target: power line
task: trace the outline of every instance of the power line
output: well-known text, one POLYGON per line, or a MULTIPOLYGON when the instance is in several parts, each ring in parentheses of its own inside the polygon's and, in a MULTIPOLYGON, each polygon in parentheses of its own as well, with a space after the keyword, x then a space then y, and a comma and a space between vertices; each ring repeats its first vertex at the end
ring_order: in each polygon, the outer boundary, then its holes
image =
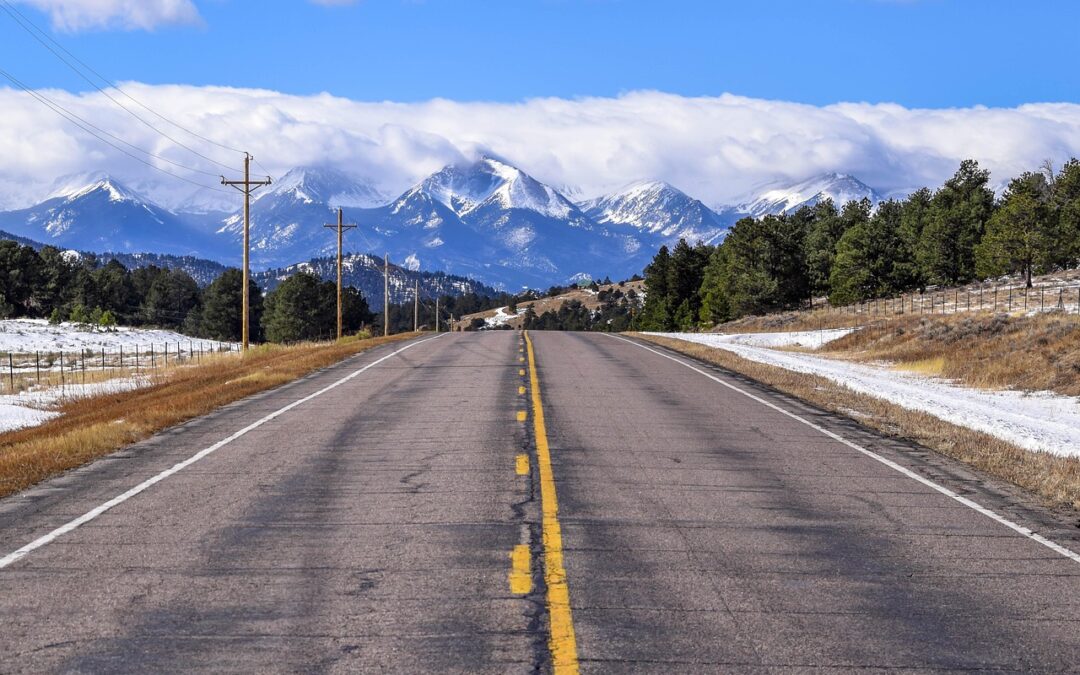
MULTIPOLYGON (((200 188, 228 194, 228 191, 206 185, 168 171, 128 151, 96 132, 97 127, 86 121, 31 89, 5 70, 0 69, 0 74, 8 80, 65 119, 100 141, 133 159, 171 177, 187 182, 200 188)), ((152 156, 157 156, 133 145, 138 150, 152 156)), ((101 130, 101 133, 113 136, 107 132, 101 130)), ((132 145, 124 141, 116 139, 125 144, 132 145)), ((164 160, 174 164, 169 160, 164 160)))
POLYGON ((135 150, 149 156, 185 170, 217 178, 219 174, 187 166, 163 156, 149 151, 129 142, 98 126, 81 116, 62 106, 40 92, 33 90, 10 74, 0 70, 5 73, 5 77, 39 100, 63 109, 69 115, 76 118, 86 125, 135 150))
POLYGON ((261 164, 258 160, 252 157, 252 161, 255 162, 255 165, 262 169, 261 170, 266 172, 268 178, 274 178, 270 174, 270 169, 265 166, 261 164))
POLYGON ((78 75, 103 95, 138 121, 173 143, 199 157, 231 172, 235 169, 200 152, 181 142, 158 128, 122 104, 48 43, 46 39, 55 44, 73 59, 111 87, 165 121, 192 135, 229 150, 239 152, 239 151, 202 136, 172 121, 133 98, 80 60, 52 38, 42 31, 6 0, 0 0, 0 6, 20 27, 78 75))

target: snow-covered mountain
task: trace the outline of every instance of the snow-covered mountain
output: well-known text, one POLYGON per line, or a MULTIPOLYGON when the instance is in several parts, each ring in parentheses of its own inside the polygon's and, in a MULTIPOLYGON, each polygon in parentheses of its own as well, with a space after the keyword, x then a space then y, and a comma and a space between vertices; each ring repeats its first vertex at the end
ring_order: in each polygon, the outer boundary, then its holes
POLYGON ((448 166, 424 180, 416 188, 449 208, 462 218, 488 209, 505 210, 519 209, 530 211, 555 219, 580 219, 580 212, 576 206, 556 190, 541 183, 519 169, 492 157, 482 157, 479 161, 463 167, 454 165, 448 166))
POLYGON ((811 206, 830 198, 839 209, 847 201, 856 201, 865 198, 876 204, 882 200, 881 194, 851 175, 839 173, 827 173, 797 183, 771 186, 755 194, 737 206, 726 209, 740 214, 758 217, 770 214, 776 215, 795 211, 804 206, 811 206))
POLYGON ((0 228, 17 235, 59 247, 90 251, 151 252, 178 255, 201 255, 214 258, 220 251, 219 242, 169 211, 140 196, 110 176, 101 174, 90 177, 90 182, 62 180, 44 202, 30 208, 0 213, 0 228))
POLYGON ((714 241, 728 228, 719 216, 700 201, 691 197, 669 184, 659 181, 640 181, 612 194, 581 203, 582 210, 598 224, 616 227, 629 227, 643 234, 652 235, 666 243, 682 238, 692 241, 714 241))
POLYGON ((474 163, 448 166, 418 183, 382 209, 350 212, 358 224, 377 238, 377 250, 388 250, 396 260, 411 260, 424 267, 473 277, 504 288, 540 287, 563 283, 577 275, 618 275, 638 266, 629 258, 643 247, 632 233, 616 232, 597 225, 562 193, 497 158, 483 157, 474 163))
MULTIPOLYGON (((336 207, 369 207, 386 202, 384 198, 373 188, 336 169, 304 167, 292 170, 275 183, 255 193, 250 213, 251 253, 252 265, 258 268, 280 266, 335 252, 336 240, 322 225, 336 222, 336 207)), ((225 217, 216 233, 228 243, 230 250, 241 251, 243 229, 242 210, 225 217)))
MULTIPOLYGON (((737 218, 787 212, 830 198, 839 206, 851 199, 881 200, 880 194, 851 175, 832 173, 789 185, 772 185, 737 204, 714 209, 662 181, 643 181, 590 201, 575 203, 560 189, 547 185, 505 161, 488 155, 476 161, 443 167, 390 201, 366 182, 339 170, 323 167, 298 167, 256 194, 252 207, 252 266, 255 271, 280 268, 335 254, 336 238, 323 225, 335 222, 337 206, 344 209, 346 222, 360 225, 345 235, 346 251, 387 254, 407 270, 440 270, 504 289, 541 288, 589 277, 625 278, 641 271, 661 244, 673 245, 679 238, 718 243, 737 218)), ((107 175, 81 175, 59 181, 46 201, 30 208, 0 213, 0 229, 34 240, 82 251, 192 255, 234 265, 240 261, 242 229, 241 200, 238 192, 229 213, 215 212, 217 202, 189 201, 171 212, 107 175)))
POLYGON ((341 207, 372 208, 386 204, 389 199, 370 185, 339 170, 327 167, 302 167, 292 169, 271 186, 269 190, 255 195, 256 202, 272 199, 289 199, 303 203, 321 203, 333 208, 341 207))

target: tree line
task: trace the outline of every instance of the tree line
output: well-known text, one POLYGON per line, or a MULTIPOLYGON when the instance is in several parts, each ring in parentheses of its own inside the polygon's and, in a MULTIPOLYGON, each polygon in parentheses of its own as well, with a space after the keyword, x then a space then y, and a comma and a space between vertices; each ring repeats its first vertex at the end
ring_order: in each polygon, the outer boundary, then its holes
POLYGON ((1057 172, 1048 161, 1041 169, 1013 178, 999 200, 989 186, 990 175, 973 160, 964 160, 955 174, 934 192, 925 187, 900 200, 885 200, 874 207, 869 200, 852 201, 837 207, 830 199, 791 213, 738 220, 719 246, 691 245, 682 240, 671 249, 663 246, 645 270, 646 306, 633 327, 644 330, 689 330, 749 315, 808 306, 818 297, 836 306, 943 285, 955 285, 1007 275, 1021 275, 1030 288, 1033 275, 1079 266, 1080 260, 1080 161, 1072 159, 1057 172))
MULTIPOLYGON (((150 266, 129 269, 113 258, 105 262, 89 254, 72 255, 49 245, 37 250, 8 239, 0 242, 0 318, 45 318, 56 324, 64 321, 105 326, 122 325, 156 327, 177 330, 194 337, 225 341, 241 339, 242 272, 229 267, 203 289, 186 271, 150 266)), ((258 285, 249 280, 251 338, 255 341, 290 342, 333 338, 336 334, 336 285, 305 272, 292 275, 265 296, 258 285)), ((350 334, 371 323, 373 316, 363 295, 352 287, 343 289, 343 326, 350 334)))

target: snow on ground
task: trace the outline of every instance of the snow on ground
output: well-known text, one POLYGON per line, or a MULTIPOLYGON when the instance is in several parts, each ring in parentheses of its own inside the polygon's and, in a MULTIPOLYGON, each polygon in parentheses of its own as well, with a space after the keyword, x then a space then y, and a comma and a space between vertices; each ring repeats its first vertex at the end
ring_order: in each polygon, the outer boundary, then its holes
POLYGON ((186 348, 190 340, 197 349, 200 344, 206 349, 216 348, 220 343, 196 339, 173 331, 124 327, 104 329, 69 323, 53 325, 42 319, 13 319, 0 321, 0 352, 45 352, 72 351, 82 349, 116 351, 123 347, 132 349, 136 346, 159 345, 167 342, 174 345, 179 341, 186 348))
POLYGON ((485 321, 487 327, 497 327, 505 324, 510 320, 525 313, 528 308, 519 308, 516 315, 507 313, 508 307, 499 307, 494 316, 486 318, 485 321))
POLYGON ((1080 457, 1080 399, 1046 392, 988 391, 960 386, 941 379, 897 371, 884 367, 853 363, 818 355, 781 351, 761 345, 782 346, 807 338, 795 338, 799 333, 777 334, 709 334, 649 333, 653 335, 683 340, 726 350, 746 359, 804 373, 821 376, 845 386, 854 391, 883 399, 908 409, 928 413, 951 423, 984 432, 1030 450, 1051 452, 1056 455, 1080 457))
POLYGON ((55 408, 68 401, 102 394, 117 393, 134 389, 149 384, 149 377, 136 377, 118 378, 97 383, 67 385, 63 387, 55 387, 27 390, 14 395, 0 395, 0 433, 22 428, 39 425, 59 415, 55 408))
POLYGON ((714 334, 714 338, 728 343, 770 348, 798 346, 815 349, 820 347, 827 343, 845 336, 853 332, 854 328, 843 328, 815 331, 781 332, 730 334, 714 334))

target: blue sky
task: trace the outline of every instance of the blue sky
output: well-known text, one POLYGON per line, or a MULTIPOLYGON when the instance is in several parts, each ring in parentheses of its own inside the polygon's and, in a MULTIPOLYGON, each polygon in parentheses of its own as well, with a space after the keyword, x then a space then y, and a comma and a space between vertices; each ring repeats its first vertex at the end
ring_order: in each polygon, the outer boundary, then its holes
MULTIPOLYGON (((54 33, 65 45, 104 74, 116 80, 266 88, 295 95, 325 92, 357 100, 417 102, 439 96, 460 101, 518 101, 534 97, 614 96, 630 90, 650 89, 690 96, 725 93, 822 105, 840 101, 896 102, 908 107, 1014 106, 1025 102, 1076 101, 1080 78, 1072 50, 1080 21, 1080 2, 996 0, 759 0, 740 2, 681 0, 370 0, 328 5, 298 0, 194 0, 199 18, 171 24, 166 20, 151 30, 98 28, 54 33)), ((86 86, 0 13, 0 65, 34 86, 84 90, 86 86)), ((28 0, 19 7, 43 27, 51 26, 49 15, 37 8, 54 6, 62 0, 28 0)))

